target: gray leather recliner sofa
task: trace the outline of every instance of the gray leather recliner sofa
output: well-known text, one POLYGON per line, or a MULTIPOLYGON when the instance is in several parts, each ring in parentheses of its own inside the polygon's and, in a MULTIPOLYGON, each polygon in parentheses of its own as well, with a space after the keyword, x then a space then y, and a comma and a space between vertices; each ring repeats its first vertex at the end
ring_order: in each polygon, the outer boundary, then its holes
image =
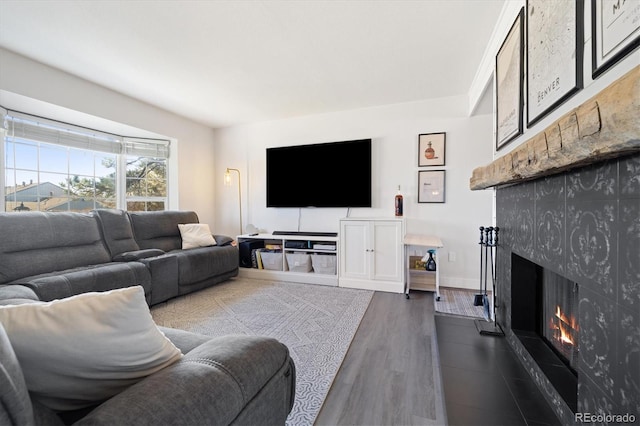
MULTIPOLYGON (((45 425, 49 426, 78 425, 107 426, 206 425, 283 425, 294 404, 296 374, 295 365, 286 346, 272 338, 253 336, 226 336, 214 338, 175 329, 160 327, 163 332, 184 355, 179 361, 147 377, 100 404, 80 410, 57 413, 30 397, 21 367, 3 327, 0 322, 0 425, 15 426, 45 425)), ((29 299, 21 299, 15 287, 0 288, 0 304, 31 303, 29 299)), ((23 288, 22 293, 28 293, 28 289, 23 288)))
MULTIPOLYGON (((0 213, 0 305, 11 305, 58 299, 90 291, 103 291, 138 285, 144 288, 147 303, 153 304, 212 285, 236 275, 238 271, 238 251, 228 237, 216 235, 217 246, 182 250, 178 223, 191 223, 199 221, 194 212, 165 212, 129 213, 118 210, 97 210, 87 214, 38 212, 0 213)), ((78 411, 56 413, 29 397, 20 364, 0 323, 0 425, 134 425, 138 426, 166 424, 239 425, 259 424, 283 425, 293 405, 295 394, 295 366, 286 346, 272 338, 249 336, 228 336, 213 338, 180 330, 159 327, 184 355, 181 360, 149 376, 99 405, 78 411)))
POLYGON ((198 223, 196 212, 171 211, 130 213, 120 210, 95 210, 89 213, 52 212, 0 213, 0 285, 21 285, 29 288, 44 302, 90 291, 103 291, 135 285, 144 287, 147 302, 151 305, 216 284, 238 274, 238 252, 230 237, 215 235, 217 245, 183 250, 178 223, 198 223))

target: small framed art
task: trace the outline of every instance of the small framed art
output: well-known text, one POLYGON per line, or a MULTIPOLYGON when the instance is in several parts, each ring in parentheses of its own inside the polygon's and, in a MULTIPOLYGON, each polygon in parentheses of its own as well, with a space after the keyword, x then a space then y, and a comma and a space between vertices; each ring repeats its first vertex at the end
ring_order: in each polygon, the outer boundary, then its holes
POLYGON ((445 166, 445 151, 446 133, 442 132, 442 133, 419 134, 418 161, 418 167, 433 166, 445 166))
POLYGON ((634 50, 640 46, 640 3, 631 1, 609 0, 591 0, 592 20, 592 78, 596 78, 634 50))
POLYGON ((427 170, 418 172, 418 203, 445 203, 445 170, 427 170))

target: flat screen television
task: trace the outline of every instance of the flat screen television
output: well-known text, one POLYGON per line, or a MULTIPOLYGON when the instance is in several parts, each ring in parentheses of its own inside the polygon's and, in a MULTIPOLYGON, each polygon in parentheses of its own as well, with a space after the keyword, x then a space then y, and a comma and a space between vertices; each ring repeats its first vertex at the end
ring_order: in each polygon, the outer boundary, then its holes
POLYGON ((371 139, 358 140, 269 148, 266 151, 266 199, 267 207, 372 207, 371 178, 372 169, 371 160, 372 149, 371 139))

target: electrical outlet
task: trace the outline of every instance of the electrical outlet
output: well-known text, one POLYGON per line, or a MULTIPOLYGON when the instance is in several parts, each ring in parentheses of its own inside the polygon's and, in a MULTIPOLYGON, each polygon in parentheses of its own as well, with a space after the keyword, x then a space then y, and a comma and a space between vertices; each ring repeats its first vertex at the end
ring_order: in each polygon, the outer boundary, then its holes
POLYGON ((448 258, 449 262, 455 262, 457 258, 457 256, 455 252, 448 252, 448 258))

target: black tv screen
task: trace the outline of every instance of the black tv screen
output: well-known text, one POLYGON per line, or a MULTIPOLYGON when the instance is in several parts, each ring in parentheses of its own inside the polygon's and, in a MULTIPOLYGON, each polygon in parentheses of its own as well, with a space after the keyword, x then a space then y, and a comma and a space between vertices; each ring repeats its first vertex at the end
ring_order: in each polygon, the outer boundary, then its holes
POLYGON ((267 207, 371 207, 372 202, 371 191, 371 139, 270 148, 266 149, 266 173, 267 207))

